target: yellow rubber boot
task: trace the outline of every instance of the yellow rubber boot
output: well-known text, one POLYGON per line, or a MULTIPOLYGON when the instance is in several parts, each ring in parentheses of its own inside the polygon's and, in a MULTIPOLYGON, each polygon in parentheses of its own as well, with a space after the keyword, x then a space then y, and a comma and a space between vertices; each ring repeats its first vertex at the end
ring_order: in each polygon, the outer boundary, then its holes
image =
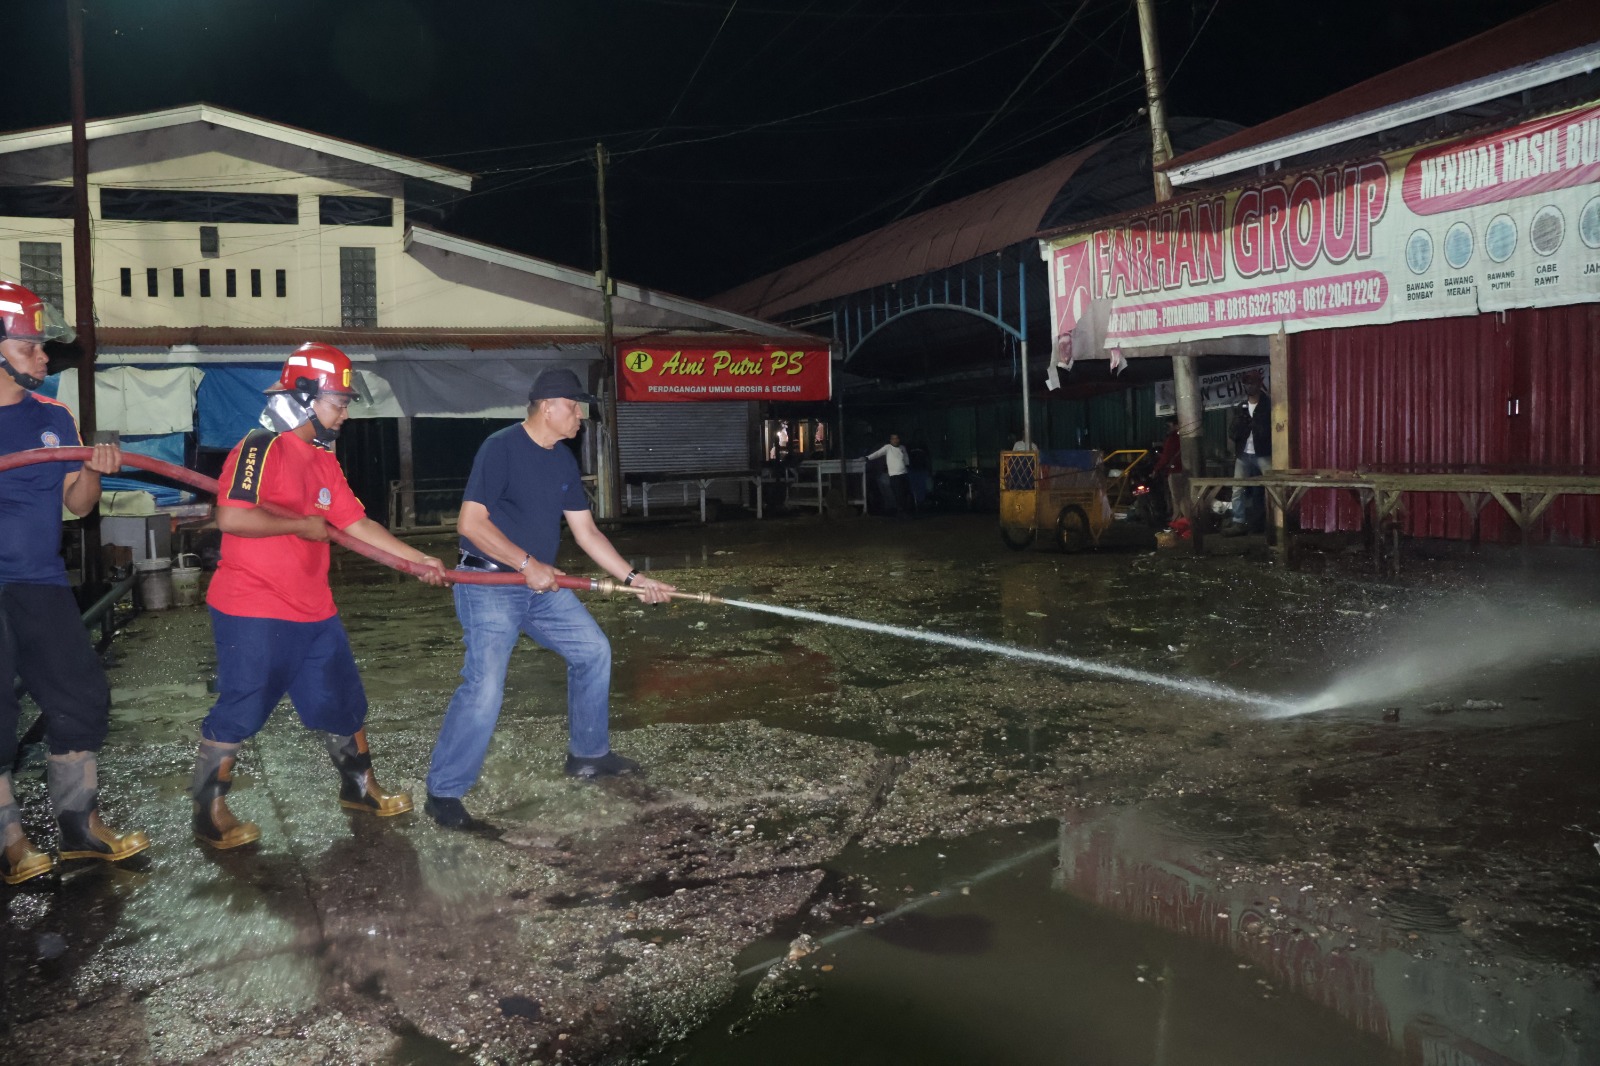
POLYGON ((340 803, 343 808, 370 812, 385 817, 411 812, 413 805, 409 792, 388 792, 383 788, 374 775, 364 730, 348 736, 325 734, 325 743, 335 766, 341 775, 340 803))
POLYGON ((60 860, 95 859, 111 862, 123 860, 147 849, 152 841, 145 832, 137 830, 119 834, 103 822, 96 808, 85 811, 63 813, 58 818, 61 835, 59 854, 60 860))
POLYGON ((260 839, 260 829, 255 823, 239 820, 228 807, 225 798, 232 785, 236 745, 226 747, 203 741, 196 769, 196 783, 192 790, 194 803, 193 830, 197 839, 214 848, 225 850, 249 844, 260 839))
POLYGON ((60 833, 59 858, 63 860, 90 859, 111 862, 123 860, 147 849, 151 843, 148 835, 141 831, 119 833, 107 826, 98 814, 97 755, 90 751, 76 751, 60 755, 51 754, 48 759, 49 790, 60 833))

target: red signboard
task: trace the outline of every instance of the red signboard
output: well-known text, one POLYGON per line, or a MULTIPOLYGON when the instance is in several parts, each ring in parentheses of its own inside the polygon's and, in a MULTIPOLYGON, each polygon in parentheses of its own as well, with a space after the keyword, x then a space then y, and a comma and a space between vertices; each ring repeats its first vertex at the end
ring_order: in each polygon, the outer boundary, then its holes
POLYGON ((1414 213, 1426 215, 1497 203, 1554 190, 1593 184, 1600 180, 1600 106, 1592 106, 1417 153, 1406 165, 1401 193, 1414 213))
POLYGON ((726 348, 633 347, 618 346, 619 400, 626 402, 683 402, 745 400, 778 401, 815 401, 831 399, 831 362, 828 348, 802 349, 772 346, 749 346, 726 348))

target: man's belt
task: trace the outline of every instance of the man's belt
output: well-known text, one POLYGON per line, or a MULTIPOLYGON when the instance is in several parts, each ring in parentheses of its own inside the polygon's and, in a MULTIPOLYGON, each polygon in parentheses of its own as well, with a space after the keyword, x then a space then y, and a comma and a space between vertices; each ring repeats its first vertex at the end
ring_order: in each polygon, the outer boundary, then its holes
POLYGON ((471 554, 465 551, 460 551, 459 566, 481 569, 496 572, 517 572, 514 568, 500 563, 494 560, 471 554))

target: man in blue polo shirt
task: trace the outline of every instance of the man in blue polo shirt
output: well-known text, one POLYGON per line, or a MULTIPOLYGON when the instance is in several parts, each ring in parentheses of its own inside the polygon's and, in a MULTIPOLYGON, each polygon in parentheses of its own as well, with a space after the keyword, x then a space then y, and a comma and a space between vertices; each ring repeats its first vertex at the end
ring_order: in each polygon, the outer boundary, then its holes
POLYGON ((433 754, 427 781, 427 813, 446 828, 470 828, 475 824, 460 800, 477 781, 501 708, 509 660, 522 632, 567 662, 569 741, 565 772, 582 780, 637 772, 638 764, 610 750, 608 727, 611 658, 609 640, 574 593, 555 584, 562 571, 555 568, 563 517, 577 544, 591 560, 650 604, 665 602, 676 588, 644 575, 627 563, 596 525, 583 490, 578 462, 564 442, 575 437, 596 398, 584 391, 574 371, 556 368, 543 371, 530 389, 527 419, 490 436, 476 454, 459 517, 461 562, 457 570, 520 572, 524 583, 503 585, 455 584, 454 599, 466 646, 463 680, 450 701, 433 754))
MULTIPOLYGON (((144 832, 117 833, 103 822, 98 811, 97 756, 108 731, 110 687, 81 620, 60 553, 63 505, 75 515, 87 515, 99 504, 102 475, 114 474, 122 465, 119 447, 101 443, 87 464, 43 462, 0 473, 0 880, 14 885, 51 871, 55 859, 35 848, 24 832, 12 785, 20 710, 15 683, 18 678, 39 706, 47 725, 49 794, 59 827, 59 858, 119 861, 146 849, 150 842, 144 832)), ((81 443, 74 418, 63 404, 33 394, 48 372, 44 343, 64 332, 47 320, 47 308, 33 292, 13 283, 0 284, 0 455, 46 447, 76 447, 81 443)))

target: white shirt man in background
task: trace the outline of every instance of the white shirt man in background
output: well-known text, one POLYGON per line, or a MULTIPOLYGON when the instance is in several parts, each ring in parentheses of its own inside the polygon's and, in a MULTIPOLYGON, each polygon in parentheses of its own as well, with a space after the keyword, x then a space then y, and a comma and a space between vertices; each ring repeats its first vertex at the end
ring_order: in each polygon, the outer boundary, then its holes
POLYGON ((897 433, 891 433, 888 443, 865 457, 869 462, 880 457, 884 459, 888 484, 882 494, 889 514, 895 516, 909 517, 914 507, 910 490, 909 467, 909 456, 897 433))

